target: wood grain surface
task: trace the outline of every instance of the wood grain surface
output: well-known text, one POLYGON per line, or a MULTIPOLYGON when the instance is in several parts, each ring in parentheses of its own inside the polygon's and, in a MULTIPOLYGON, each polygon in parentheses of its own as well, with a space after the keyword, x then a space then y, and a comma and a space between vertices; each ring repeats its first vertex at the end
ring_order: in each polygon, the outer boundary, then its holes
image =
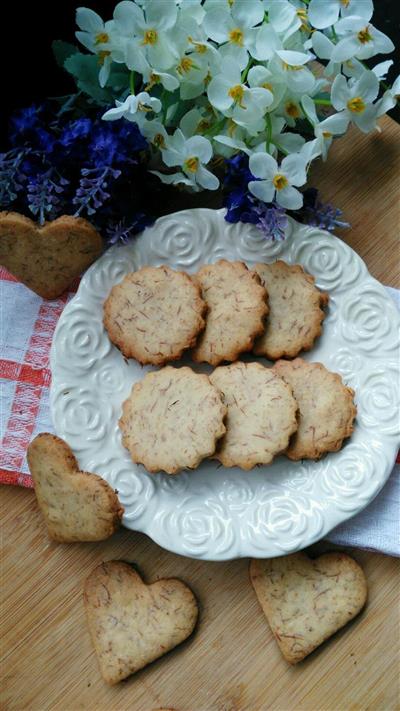
MULTIPOLYGON (((144 535, 122 530, 105 543, 61 545, 49 542, 33 491, 4 486, 0 491, 3 546, 1 573, 1 709, 5 711, 150 711, 164 707, 180 711, 395 711, 400 708, 399 657, 399 560, 362 551, 349 551, 365 570, 369 586, 369 602, 364 612, 302 663, 292 668, 282 659, 248 580, 248 560, 219 563, 193 561, 164 551, 144 535), (166 576, 183 578, 190 585, 200 602, 200 621, 193 637, 174 651, 116 687, 107 687, 100 677, 85 620, 82 601, 82 588, 85 577, 99 563, 113 558, 136 563, 147 582, 166 576)), ((316 166, 311 183, 320 186, 323 198, 341 206, 353 229, 340 235, 363 256, 372 274, 384 283, 399 286, 399 184, 400 128, 389 119, 382 120, 383 133, 367 137, 354 130, 335 144, 328 163, 316 166)), ((334 549, 332 545, 321 543, 311 549, 312 554, 334 549)))

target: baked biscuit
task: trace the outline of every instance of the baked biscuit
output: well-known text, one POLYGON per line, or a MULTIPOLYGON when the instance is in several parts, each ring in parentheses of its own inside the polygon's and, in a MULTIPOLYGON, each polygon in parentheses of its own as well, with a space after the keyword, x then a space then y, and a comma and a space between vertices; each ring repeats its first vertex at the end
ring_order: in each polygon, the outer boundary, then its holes
POLYGON ((250 270, 241 262, 230 262, 222 260, 214 264, 203 266, 194 278, 201 288, 202 295, 207 304, 208 310, 205 329, 192 353, 193 360, 197 362, 206 362, 215 366, 224 361, 235 361, 241 353, 252 349, 255 338, 264 331, 264 320, 268 312, 266 289, 261 286, 259 276, 250 270))
POLYGON ((149 585, 145 584, 137 572, 128 564, 121 561, 108 561, 95 568, 86 580, 84 588, 84 603, 91 636, 98 660, 102 676, 107 683, 114 685, 168 652, 186 639, 192 633, 198 617, 198 607, 194 595, 186 584, 176 579, 161 579, 149 585))
POLYGON ((64 215, 41 226, 29 218, 16 212, 0 212, 0 264, 10 271, 17 279, 43 298, 54 299, 63 293, 80 274, 101 255, 103 248, 102 238, 92 224, 85 219, 64 215))
POLYGON ((298 358, 293 361, 278 361, 273 368, 292 388, 299 407, 299 426, 285 454, 292 460, 309 459, 318 460, 324 453, 338 451, 342 446, 343 440, 351 435, 353 431, 353 424, 357 411, 353 399, 354 391, 344 385, 341 376, 328 370, 321 363, 310 363, 298 358))
POLYGON ((280 358, 294 358, 301 351, 306 351, 311 349, 316 338, 321 335, 322 327, 322 322, 325 317, 323 307, 327 305, 329 299, 328 294, 319 291, 315 286, 315 279, 299 265, 290 265, 282 261, 277 261, 270 264, 256 264, 254 269, 259 275, 262 283, 268 291, 269 299, 269 314, 266 326, 265 333, 256 340, 253 351, 256 355, 260 355, 272 360, 276 360, 280 358))
POLYGON ((122 442, 129 451, 134 462, 141 463, 151 472, 164 471, 173 475, 184 468, 196 468, 201 460, 214 454, 217 440, 225 433, 224 419, 226 415, 226 406, 222 403, 221 394, 205 374, 197 374, 187 367, 177 368, 167 366, 159 371, 147 373, 142 380, 134 385, 130 395, 123 405, 123 413, 119 423, 122 433, 122 442))
POLYGON ((201 297, 199 286, 193 282, 187 274, 175 271, 166 266, 159 267, 146 267, 126 275, 122 282, 113 287, 104 305, 104 325, 111 340, 127 358, 135 358, 142 364, 162 365, 169 361, 179 359, 184 351, 195 344, 198 334, 204 329, 205 323, 203 316, 207 307, 201 297))
POLYGON ((95 541, 107 539, 119 527, 124 510, 119 501, 116 493, 106 481, 99 476, 78 470, 78 464, 69 446, 61 439, 49 433, 41 433, 29 445, 27 455, 28 463, 35 487, 35 494, 46 523, 50 537, 59 542, 95 541))
POLYGON ((247 470, 258 464, 268 464, 278 454, 287 448, 290 436, 297 430, 297 404, 293 397, 291 389, 274 371, 258 363, 237 362, 231 365, 217 368, 210 376, 211 382, 222 392, 224 401, 228 409, 226 421, 227 433, 219 443, 215 457, 225 466, 237 466, 247 470))
POLYGON ((262 560, 252 560, 250 566, 250 578, 260 604, 275 638, 285 659, 292 664, 299 662, 358 614, 364 606, 367 598, 367 583, 361 567, 349 556, 342 553, 331 552, 312 560, 302 553, 262 560))

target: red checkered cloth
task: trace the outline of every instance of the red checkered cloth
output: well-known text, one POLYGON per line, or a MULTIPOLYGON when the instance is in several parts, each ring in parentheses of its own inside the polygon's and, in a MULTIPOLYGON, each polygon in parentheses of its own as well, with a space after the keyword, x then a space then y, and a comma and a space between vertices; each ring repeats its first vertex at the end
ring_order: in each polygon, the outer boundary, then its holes
MULTIPOLYGON (((0 267, 0 309, 1 315, 0 338, 0 374, 1 378, 0 421, 2 444, 0 464, 0 483, 32 487, 32 482, 27 465, 26 452, 29 443, 39 432, 48 431, 53 432, 49 404, 49 387, 50 381, 49 356, 51 343, 56 324, 66 303, 75 293, 78 283, 66 294, 54 301, 45 301, 20 284, 4 269, 0 267)), ((342 545, 357 546, 400 556, 400 466, 396 465, 391 477, 376 500, 357 516, 339 527, 329 535, 329 540, 342 545)), ((400 307, 400 292, 390 289, 391 294, 400 307)))
POLYGON ((27 466, 26 453, 29 443, 37 433, 44 431, 54 431, 52 426, 49 405, 49 387, 50 383, 49 356, 53 334, 58 320, 66 303, 75 293, 78 281, 72 290, 56 300, 46 301, 22 285, 2 267, 0 267, 0 371, 1 381, 0 404, 0 421, 2 445, 0 459, 0 483, 32 487, 32 480, 27 466))

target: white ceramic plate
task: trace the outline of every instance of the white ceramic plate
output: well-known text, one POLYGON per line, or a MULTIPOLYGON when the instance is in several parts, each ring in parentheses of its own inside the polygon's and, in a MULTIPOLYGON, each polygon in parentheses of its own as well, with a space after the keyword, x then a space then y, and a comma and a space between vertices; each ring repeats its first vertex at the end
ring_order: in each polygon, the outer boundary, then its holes
POLYGON ((255 227, 239 223, 231 226, 224 219, 224 212, 203 209, 179 212, 162 218, 127 246, 112 248, 87 271, 76 295, 64 310, 56 328, 51 353, 52 384, 51 407, 56 432, 70 444, 83 469, 101 474, 118 492, 125 509, 124 526, 144 532, 166 549, 191 557, 213 560, 231 559, 242 556, 270 557, 298 550, 325 536, 331 529, 363 509, 376 496, 391 472, 399 443, 398 394, 398 312, 382 286, 370 276, 363 261, 350 247, 329 233, 290 221, 285 242, 268 242, 255 227), (355 389, 358 415, 354 434, 341 451, 316 462, 291 462, 284 457, 250 472, 224 468, 207 459, 196 471, 187 471, 173 477, 164 474, 152 475, 133 463, 122 445, 118 423, 121 407, 133 384, 148 371, 133 360, 128 362, 110 342, 102 324, 102 304, 109 291, 127 273, 146 264, 165 264, 194 273, 203 263, 214 262, 220 258, 244 260, 250 267, 257 261, 269 262, 281 258, 291 263, 300 263, 317 278, 317 285, 331 294, 322 337, 305 359, 323 362, 328 368, 341 373, 346 383, 355 389))

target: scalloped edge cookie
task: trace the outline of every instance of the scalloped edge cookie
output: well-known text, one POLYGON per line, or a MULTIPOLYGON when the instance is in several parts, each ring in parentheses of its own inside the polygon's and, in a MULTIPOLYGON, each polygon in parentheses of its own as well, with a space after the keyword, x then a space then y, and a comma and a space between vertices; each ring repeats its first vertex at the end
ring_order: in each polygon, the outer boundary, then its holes
POLYGON ((261 284, 259 276, 240 261, 230 262, 226 260, 221 260, 213 264, 205 265, 192 278, 200 285, 202 297, 206 302, 208 309, 205 329, 192 353, 192 357, 195 362, 206 362, 214 366, 224 361, 235 361, 241 353, 252 350, 255 338, 264 332, 265 325, 264 321, 268 313, 268 295, 266 290, 261 284))
POLYGON ((287 448, 290 436, 297 430, 297 405, 290 386, 270 368, 265 367, 259 363, 237 362, 231 365, 219 367, 210 376, 211 382, 221 391, 228 410, 226 421, 227 434, 220 440, 215 456, 225 467, 237 466, 248 470, 259 464, 269 464, 273 458, 287 448))
POLYGON ((104 317, 103 322, 111 341, 119 348, 125 357, 134 358, 143 364, 161 365, 180 358, 185 350, 194 347, 199 334, 205 327, 204 315, 207 307, 201 296, 200 288, 186 273, 173 270, 167 266, 154 267, 146 266, 125 276, 122 282, 114 286, 104 304, 104 317))
POLYGON ((338 451, 342 447, 344 439, 348 438, 354 430, 353 424, 358 410, 353 402, 354 390, 344 385, 340 375, 330 371, 320 363, 307 362, 300 358, 290 361, 280 360, 272 367, 292 388, 294 396, 298 403, 299 409, 299 424, 297 432, 292 438, 288 448, 285 453, 291 460, 310 459, 316 460, 321 458, 325 453, 338 451))
POLYGON ((308 351, 313 347, 315 340, 322 334, 322 323, 325 317, 323 309, 329 302, 328 294, 320 291, 315 285, 315 278, 306 272, 300 264, 291 265, 281 260, 268 264, 257 263, 254 267, 269 295, 269 314, 264 334, 255 343, 253 351, 256 355, 263 356, 271 360, 276 360, 280 358, 294 358, 302 351, 308 351))
POLYGON ((195 469, 203 459, 214 454, 217 442, 225 433, 224 419, 227 411, 219 391, 205 374, 197 374, 188 367, 175 368, 171 366, 167 366, 158 371, 147 373, 142 380, 133 386, 130 396, 123 404, 119 425, 122 432, 122 442, 129 451, 134 462, 143 464, 149 472, 164 471, 169 474, 175 474, 185 468, 195 469))

